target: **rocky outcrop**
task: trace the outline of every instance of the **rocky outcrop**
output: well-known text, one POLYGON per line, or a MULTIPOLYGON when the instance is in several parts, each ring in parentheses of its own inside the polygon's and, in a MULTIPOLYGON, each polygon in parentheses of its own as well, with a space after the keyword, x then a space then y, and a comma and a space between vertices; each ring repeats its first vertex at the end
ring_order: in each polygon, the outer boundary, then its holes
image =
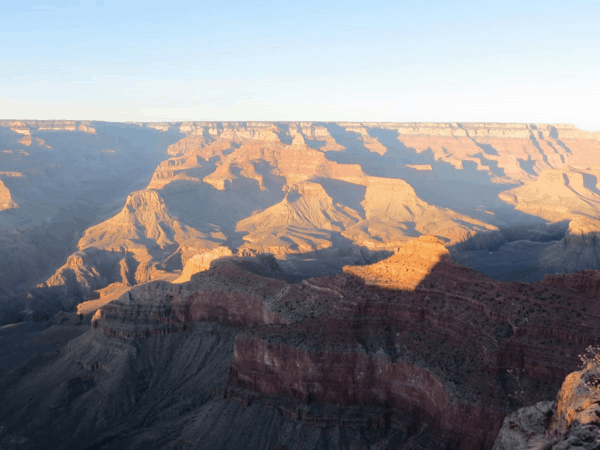
POLYGON ((0 179, 0 211, 13 208, 17 208, 18 206, 12 199, 10 191, 2 182, 0 179))
POLYGON ((505 419, 502 429, 494 446, 494 450, 533 449, 563 450, 572 449, 583 449, 588 450, 600 448, 600 393, 598 386, 600 375, 598 360, 588 362, 582 370, 569 374, 565 380, 558 395, 556 402, 541 402, 536 405, 523 408, 511 414, 505 419))
POLYGON ((543 218, 552 221, 571 220, 576 217, 597 218, 597 212, 600 205, 600 195, 597 184, 597 179, 600 174, 599 168, 575 169, 566 167, 561 169, 547 170, 541 172, 535 181, 500 194, 500 198, 520 210, 543 218))
MULTIPOLYGON (((519 386, 510 379, 506 369, 522 370, 527 383, 537 386, 528 393, 530 401, 554 390, 567 370, 578 364, 571 348, 580 348, 592 341, 597 342, 600 336, 584 334, 593 329, 596 318, 588 316, 586 329, 573 335, 569 326, 559 330, 559 322, 570 315, 573 322, 580 312, 563 314, 561 320, 549 319, 555 312, 542 307, 543 288, 522 297, 518 286, 504 287, 486 285, 485 292, 490 295, 490 302, 482 301, 484 295, 473 293, 452 274, 449 266, 433 270, 434 276, 426 278, 412 294, 389 293, 376 286, 351 289, 320 283, 315 288, 337 299, 320 318, 279 329, 260 329, 251 337, 237 340, 230 375, 230 385, 271 396, 276 395, 294 398, 298 405, 321 402, 380 406, 379 414, 363 416, 363 425, 389 423, 400 428, 407 427, 401 419, 394 423, 395 411, 410 411, 421 420, 432 424, 456 448, 490 448, 519 386), (548 338, 554 343, 546 348, 543 344, 548 338), (517 309, 510 304, 519 296, 517 309), (376 293, 389 299, 375 300, 376 293)), ((580 296, 579 311, 584 307, 585 297, 580 296)), ((308 421, 319 421, 319 417, 308 417, 308 421)))
POLYGON ((265 278, 253 274, 228 261, 224 261, 209 272, 199 272, 189 284, 175 285, 164 282, 153 282, 129 291, 117 300, 98 310, 92 319, 92 327, 107 335, 125 338, 166 334, 181 331, 185 328, 185 324, 208 320, 214 320, 230 325, 252 326, 257 324, 280 323, 290 323, 292 319, 291 315, 283 316, 277 301, 290 295, 290 287, 280 280, 265 278))
MULTIPOLYGON (((27 152, 62 151, 59 137, 68 135, 91 149, 93 165, 126 167, 141 158, 138 148, 167 149, 167 155, 157 156, 155 169, 146 189, 129 193, 130 222, 121 213, 88 229, 78 249, 82 252, 93 246, 104 250, 119 249, 133 253, 138 264, 137 282, 160 278, 180 271, 190 257, 219 246, 229 247, 235 255, 274 253, 289 273, 301 277, 331 272, 307 272, 296 256, 354 250, 392 251, 408 240, 428 233, 442 239, 453 252, 496 250, 507 242, 497 229, 541 217, 546 220, 571 220, 567 244, 579 242, 581 233, 595 232, 598 208, 597 170, 582 156, 598 146, 597 134, 583 132, 571 126, 523 124, 431 123, 348 123, 200 122, 141 124, 110 124, 99 122, 63 122, 1 121, 2 142, 15 148, 24 146, 17 141, 25 137, 33 139, 27 152)), ((571 250, 554 245, 539 263, 541 272, 595 268, 596 252, 571 250)), ((52 171, 68 170, 58 161, 52 171)), ((10 172, 21 168, 11 162, 10 172)), ((27 180, 36 178, 25 169, 27 180)))
POLYGON ((532 406, 524 407, 508 415, 504 420, 502 428, 494 444, 493 450, 512 450, 549 449, 553 447, 544 445, 544 437, 550 420, 555 410, 556 403, 552 401, 543 401, 532 406))
POLYGON ((102 250, 94 248, 70 255, 66 262, 59 271, 33 291, 30 309, 43 309, 43 302, 59 302, 62 308, 71 309, 78 303, 90 297, 93 291, 103 288, 114 283, 118 283, 126 286, 136 284, 135 276, 138 263, 131 253, 109 250, 102 250))
MULTIPOLYGON (((180 285, 154 281, 131 289, 95 313, 90 330, 57 353, 35 357, 0 382, 0 446, 30 448, 166 448, 204 445, 208 448, 437 448, 490 449, 506 415, 523 405, 552 398, 586 346, 598 344, 600 309, 596 271, 551 277, 534 284, 496 282, 452 261, 447 251, 491 251, 510 240, 498 230, 530 223, 541 227, 547 221, 570 221, 565 239, 548 244, 541 262, 565 272, 582 268, 597 257, 598 173, 596 168, 600 137, 569 126, 522 124, 309 123, 205 123, 111 124, 99 122, 0 121, 0 159, 3 181, 20 207, 1 214, 2 240, 12 244, 0 272, 1 280, 23 278, 10 267, 45 254, 47 235, 21 246, 23 224, 81 222, 78 248, 51 269, 64 264, 30 298, 30 306, 55 303, 57 308, 69 307, 107 285, 117 291, 182 270, 180 285), (373 261, 378 250, 395 251, 390 258, 365 268, 352 261, 373 261), (297 275, 298 283, 284 281, 279 267, 297 275), (315 269, 295 272, 291 266, 316 262, 315 269), (352 265, 340 273, 330 269, 346 259, 352 265), (262 255, 266 251, 276 253, 279 260, 262 255), (408 241, 425 233, 434 236, 408 241), (307 274, 334 274, 310 278, 307 274)), ((557 445, 590 425, 595 409, 574 381, 561 397, 554 427, 557 445)), ((543 429, 551 404, 515 417, 508 429, 524 437, 543 429)))
MULTIPOLYGON (((551 436, 557 444, 591 428, 594 409, 575 380, 561 393, 555 419, 549 420, 554 406, 537 402, 554 397, 566 375, 580 366, 578 355, 589 345, 598 345, 600 308, 595 286, 596 272, 550 277, 539 283, 499 283, 453 262, 441 241, 430 236, 406 243, 394 255, 369 267, 348 267, 344 273, 292 283, 256 274, 277 272, 274 258, 216 258, 209 269, 192 275, 189 282, 174 284, 157 281, 134 287, 96 312, 90 329, 59 352, 28 361, 28 368, 0 375, 0 382, 9 389, 0 390, 1 446, 19 442, 22 448, 102 446, 164 448, 200 442, 212 448, 337 448, 353 445, 359 448, 491 449, 502 426, 501 448, 519 448, 519 439, 528 439, 551 424, 557 433, 551 436), (538 408, 509 416, 517 407, 536 403, 538 408)), ((582 382, 594 381, 595 373, 580 376, 582 382)))
POLYGON ((142 190, 129 195, 122 210, 112 218, 88 229, 78 243, 79 250, 68 258, 67 262, 51 277, 45 283, 38 285, 39 289, 50 288, 47 295, 58 292, 65 297, 61 300, 66 304, 72 304, 84 300, 88 294, 116 282, 133 285, 138 283, 162 278, 168 273, 181 268, 185 256, 189 257, 189 253, 200 251, 215 245, 207 235, 183 224, 171 214, 160 195, 155 190, 142 190), (187 246, 185 252, 181 249, 183 245, 187 246))
POLYGON ((173 283, 181 283, 189 281, 194 274, 208 270, 213 262, 214 261, 221 258, 234 256, 232 252, 228 247, 218 247, 206 252, 196 254, 187 260, 183 268, 181 275, 173 283))
POLYGON ((575 218, 569 222, 569 227, 564 237, 559 241, 549 243, 547 247, 538 257, 537 265, 541 268, 545 269, 546 273, 570 273, 583 270, 592 269, 596 270, 600 268, 600 221, 595 219, 581 218, 575 218))
POLYGON ((436 237, 425 236, 406 243, 390 258, 373 265, 344 267, 344 272, 358 276, 367 284, 395 289, 408 290, 414 290, 421 282, 442 259, 449 257, 449 252, 436 237))
MULTIPOLYGON (((143 125, 77 121, 0 121, 0 183, 10 191, 10 201, 6 201, 5 189, 1 189, 0 237, 2 241, 0 271, 3 287, 14 302, 24 300, 30 290, 50 279, 53 275, 77 249, 77 239, 91 226, 116 213, 128 194, 142 187, 140 180, 147 182, 156 166, 164 157, 167 146, 181 138, 177 129, 162 131, 143 125)), ((58 306, 62 299, 55 298, 58 306)), ((111 274, 102 274, 107 279, 111 274)))
POLYGON ((600 220, 598 220, 598 210, 600 206, 600 193, 597 186, 597 180, 600 173, 596 167, 586 169, 548 170, 541 173, 537 179, 533 182, 500 194, 500 198, 520 210, 557 223, 561 221, 568 224, 567 232, 560 242, 551 243, 539 256, 536 265, 547 273, 560 272, 568 273, 580 270, 600 268, 600 220))

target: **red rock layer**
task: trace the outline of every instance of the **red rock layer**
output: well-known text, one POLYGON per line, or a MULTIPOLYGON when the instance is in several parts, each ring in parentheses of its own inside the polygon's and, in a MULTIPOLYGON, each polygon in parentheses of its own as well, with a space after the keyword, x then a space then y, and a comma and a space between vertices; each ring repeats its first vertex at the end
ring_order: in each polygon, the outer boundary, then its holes
POLYGON ((364 353, 344 351, 314 351, 278 344, 262 342, 249 339, 240 339, 235 344, 235 361, 230 370, 230 385, 244 388, 270 395, 292 397, 301 404, 322 403, 383 407, 384 415, 374 422, 381 426, 403 426, 402 422, 392 423, 385 416, 395 411, 407 412, 435 425, 440 433, 447 434, 448 439, 459 444, 461 448, 469 448, 482 442, 491 443, 497 434, 504 415, 500 412, 486 406, 455 401, 448 393, 440 377, 417 364, 399 361, 394 364, 386 354, 368 355, 364 353), (462 420, 456 421, 459 416, 462 420))
MULTIPOLYGON (((365 284, 352 275, 341 275, 326 279, 312 279, 304 284, 307 288, 329 290, 338 294, 322 316, 289 326, 257 328, 251 337, 237 340, 229 385, 265 394, 291 397, 301 404, 320 402, 353 405, 378 405, 388 410, 409 411, 422 419, 433 423, 452 445, 461 448, 491 448, 515 393, 520 388, 505 372, 510 368, 536 388, 530 389, 526 403, 540 399, 543 391, 557 388, 567 373, 578 365, 577 353, 587 346, 600 341, 600 333, 596 328, 600 303, 572 290, 546 284, 498 283, 443 258, 413 291, 398 291, 365 284)), ((376 274, 381 277, 385 272, 378 263, 376 274)), ((397 262, 397 256, 389 259, 397 262)))
POLYGON ((553 286, 562 286, 567 288, 596 298, 600 298, 600 271, 587 270, 578 273, 567 275, 550 275, 545 278, 543 282, 553 286))

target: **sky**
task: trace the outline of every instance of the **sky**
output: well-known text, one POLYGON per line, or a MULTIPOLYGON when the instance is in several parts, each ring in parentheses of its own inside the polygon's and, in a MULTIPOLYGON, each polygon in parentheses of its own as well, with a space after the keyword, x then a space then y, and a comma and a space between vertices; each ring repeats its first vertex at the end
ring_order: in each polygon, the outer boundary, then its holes
POLYGON ((193 120, 238 121, 297 121, 488 122, 571 123, 583 129, 600 132, 600 1, 541 1, 363 1, 296 0, 212 1, 42 0, 0 1, 0 119, 65 119, 150 122, 193 120))

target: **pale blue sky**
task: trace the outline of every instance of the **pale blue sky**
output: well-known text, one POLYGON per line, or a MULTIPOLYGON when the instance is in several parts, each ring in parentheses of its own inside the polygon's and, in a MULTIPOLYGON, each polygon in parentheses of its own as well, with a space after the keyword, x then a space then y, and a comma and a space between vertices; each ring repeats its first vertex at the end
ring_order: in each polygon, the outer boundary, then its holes
POLYGON ((235 1, 153 1, 77 0, 57 2, 49 0, 0 1, 0 119, 91 119, 117 121, 208 120, 431 121, 534 122, 571 123, 588 130, 600 130, 600 1, 395 1, 291 1, 283 0, 235 1))

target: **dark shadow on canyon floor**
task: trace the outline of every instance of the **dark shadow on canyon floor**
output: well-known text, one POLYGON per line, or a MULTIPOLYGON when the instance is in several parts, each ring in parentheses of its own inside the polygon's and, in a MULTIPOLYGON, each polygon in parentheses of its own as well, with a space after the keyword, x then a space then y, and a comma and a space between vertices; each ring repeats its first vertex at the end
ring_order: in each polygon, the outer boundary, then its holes
POLYGON ((450 247, 453 259, 460 264, 473 268, 485 275, 500 281, 511 281, 534 282, 540 280, 546 275, 556 273, 570 273, 589 269, 600 270, 600 240, 597 232, 574 236, 568 234, 569 221, 551 222, 533 227, 519 226, 501 228, 500 232, 506 241, 493 248, 477 248, 481 235, 477 234, 465 242, 450 247))

